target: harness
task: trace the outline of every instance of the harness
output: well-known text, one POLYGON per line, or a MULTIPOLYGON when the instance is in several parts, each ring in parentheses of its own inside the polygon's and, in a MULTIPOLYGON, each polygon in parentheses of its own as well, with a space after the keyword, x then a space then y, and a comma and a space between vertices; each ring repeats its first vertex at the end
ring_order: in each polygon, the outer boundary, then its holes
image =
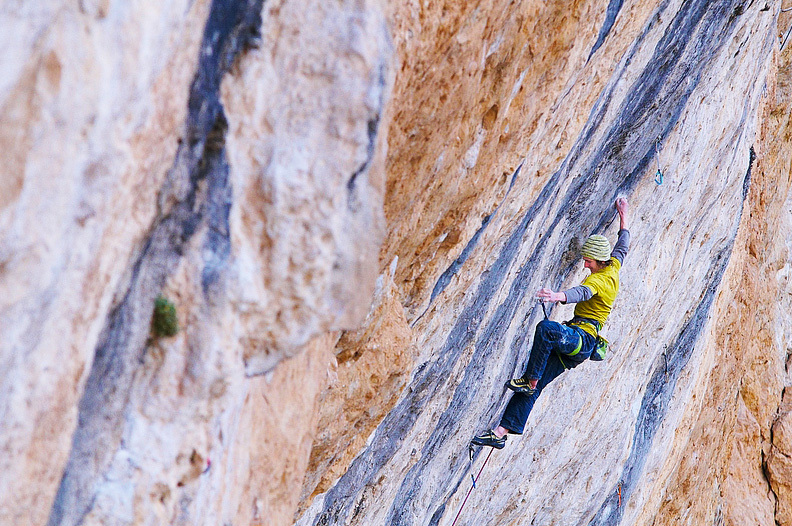
POLYGON ((610 345, 607 339, 600 335, 599 332, 603 325, 596 320, 577 316, 568 322, 564 322, 568 325, 580 327, 582 330, 582 324, 587 324, 593 327, 596 331, 595 342, 595 346, 589 358, 594 361, 600 361, 604 360, 610 345))
MULTIPOLYGON (((595 330, 596 334, 595 340, 596 340, 595 350, 592 352, 593 360, 598 361, 604 359, 608 343, 604 338, 598 334, 602 327, 602 324, 596 320, 580 316, 574 316, 572 319, 564 322, 564 325, 578 327, 586 332, 582 327, 585 324, 592 326, 595 330)), ((573 352, 564 356, 569 357, 577 355, 582 348, 583 342, 583 338, 581 334, 578 344, 573 352)), ((570 369, 562 358, 562 354, 555 350, 555 353, 565 370, 570 369)), ((545 319, 550 319, 543 301, 539 300, 544 313, 545 319)))
POLYGON ((565 322, 566 325, 571 326, 577 326, 582 328, 583 323, 594 327, 597 337, 599 334, 599 332, 602 326, 598 321, 593 319, 579 316, 575 316, 572 320, 565 322))
MULTIPOLYGON (((571 320, 564 322, 565 325, 573 327, 578 327, 582 330, 584 330, 581 326, 585 324, 593 326, 597 334, 596 339, 599 340, 599 331, 602 325, 596 320, 578 316, 576 316, 571 320)), ((579 342, 574 351, 566 356, 569 357, 577 355, 582 348, 583 342, 583 337, 579 335, 579 342)), ((556 350, 556 354, 563 367, 568 370, 569 368, 563 359, 561 354, 556 350)))

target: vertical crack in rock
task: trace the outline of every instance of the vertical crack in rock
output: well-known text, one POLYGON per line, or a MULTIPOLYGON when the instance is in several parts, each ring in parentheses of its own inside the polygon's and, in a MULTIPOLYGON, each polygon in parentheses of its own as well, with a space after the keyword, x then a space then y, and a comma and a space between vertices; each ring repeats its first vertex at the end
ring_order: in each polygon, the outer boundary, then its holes
POLYGON ((749 166, 744 180, 742 197, 744 202, 747 198, 750 187, 752 172, 753 165, 755 161, 756 157, 755 151, 752 145, 749 150, 749 166))
POLYGON ((368 121, 367 125, 368 133, 367 131, 368 139, 366 158, 358 169, 351 176, 347 183, 347 189, 349 193, 354 193, 356 182, 358 176, 367 170, 374 156, 376 144, 376 138, 380 120, 380 116, 376 115, 368 121))
MULTIPOLYGON (((733 6, 742 2, 696 0, 682 4, 657 45, 652 56, 629 91, 616 117, 599 142, 592 144, 599 127, 608 125, 604 118, 617 82, 611 82, 591 111, 587 124, 559 170, 554 174, 501 249, 498 258, 483 275, 475 295, 463 311, 434 360, 417 370, 404 396, 380 424, 367 447, 327 494, 314 524, 342 524, 351 514, 364 488, 375 483, 383 466, 396 454, 431 397, 443 387, 466 347, 475 342, 476 349, 452 398, 416 462, 404 478, 388 513, 387 524, 413 524, 412 502, 443 502, 467 475, 471 465, 466 456, 446 452, 448 437, 460 432, 460 416, 478 394, 481 375, 495 353, 508 353, 512 365, 520 360, 519 352, 540 313, 535 309, 528 312, 513 341, 506 345, 506 332, 526 296, 538 283, 536 276, 543 261, 559 261, 574 232, 602 232, 613 218, 611 200, 621 193, 628 194, 645 174, 654 153, 655 138, 666 135, 676 124, 708 64, 729 39, 733 29, 733 6), (529 225, 538 220, 548 225, 509 287, 508 296, 485 323, 483 319, 511 271, 529 225), (550 215, 559 186, 573 174, 578 174, 568 188, 554 217, 550 215), (437 484, 445 471, 448 485, 437 484), (550 238, 557 241, 547 254, 550 238), (430 478, 421 476, 426 472, 434 473, 430 478), (420 497, 422 491, 433 495, 420 497), (484 322, 479 338, 475 337, 484 322)), ((680 346, 697 333, 691 328, 704 321, 731 249, 716 256, 706 294, 698 311, 678 340, 680 346)), ((557 268, 554 276, 540 276, 544 283, 560 284, 575 264, 557 268)), ((488 423, 502 402, 495 397, 483 419, 488 423)), ((442 505, 433 515, 444 513, 442 505)), ((688 361, 680 358, 679 369, 688 361)))
POLYGON ((358 211, 360 206, 359 201, 355 194, 356 188, 357 178, 368 170, 374 158, 376 150, 376 142, 381 118, 380 111, 384 106, 385 102, 384 98, 386 90, 386 71, 384 66, 380 66, 379 71, 378 84, 379 100, 377 104, 377 113, 367 121, 367 136, 368 140, 367 145, 366 156, 359 168, 355 171, 347 182, 348 200, 348 208, 354 212, 358 211))
POLYGON ((616 18, 623 4, 623 0, 610 0, 606 13, 606 17, 602 27, 599 32, 597 40, 589 54, 587 61, 591 59, 591 58, 601 46, 604 42, 610 31, 615 23, 616 18))
MULTIPOLYGON (((737 226, 730 237, 730 243, 715 255, 705 279, 706 286, 701 299, 693 314, 684 324, 675 342, 666 352, 665 357, 659 357, 643 397, 635 426, 634 438, 630 454, 617 484, 610 492, 589 526, 613 526, 619 524, 623 516, 624 506, 620 506, 618 502, 628 500, 640 481, 644 465, 653 444, 656 433, 666 416, 673 393, 682 372, 691 358, 695 345, 706 326, 715 297, 731 257, 737 233, 737 226)), ((743 203, 747 196, 755 154, 752 146, 749 151, 750 163, 743 182, 743 203)))
MULTIPOLYGON (((769 430, 768 443, 770 448, 767 455, 763 449, 761 452, 761 465, 762 475, 767 487, 768 494, 772 494, 774 505, 774 517, 776 525, 779 526, 783 523, 779 519, 779 509, 780 495, 783 499, 783 491, 780 487, 778 493, 774 488, 773 479, 770 466, 768 464, 771 457, 778 455, 787 458, 788 456, 776 446, 774 431, 775 425, 781 418, 779 412, 780 406, 776 410, 776 415, 770 425, 769 430)), ((781 400, 783 400, 787 389, 786 387, 781 390, 781 400)), ((785 365, 785 373, 788 369, 785 365)))
POLYGON ((218 116, 217 124, 209 136, 217 134, 215 142, 207 141, 204 158, 199 179, 203 178, 207 180, 207 194, 205 208, 205 220, 208 227, 203 247, 204 263, 201 279, 202 287, 206 299, 211 302, 222 296, 222 292, 220 279, 231 252, 230 229, 229 220, 232 202, 232 191, 229 174, 229 168, 225 152, 225 135, 228 129, 225 114, 221 111, 218 116))
POLYGON ((180 144, 173 167, 160 194, 161 215, 155 222, 138 259, 133 265, 129 286, 121 301, 110 313, 96 349, 93 363, 78 408, 78 422, 73 438, 71 451, 49 518, 49 526, 80 524, 93 504, 95 488, 119 447, 133 378, 145 352, 154 299, 177 267, 192 237, 203 223, 208 231, 204 243, 205 265, 202 276, 204 293, 213 293, 230 252, 228 219, 231 205, 231 190, 225 152, 226 121, 219 94, 221 80, 240 52, 256 44, 260 32, 263 0, 214 0, 206 24, 195 78, 191 86, 184 140, 180 144))
MULTIPOLYGON (((776 419, 770 427, 768 441, 771 449, 769 453, 765 453, 765 451, 761 449, 761 468, 762 476, 766 485, 768 495, 772 495, 773 502, 775 525, 780 526, 783 524, 779 519, 779 492, 783 498, 780 488, 778 493, 774 490, 770 468, 768 462, 770 458, 768 455, 780 455, 787 457, 776 448, 774 443, 773 428, 776 419)), ((784 392, 782 389, 782 397, 784 392)))

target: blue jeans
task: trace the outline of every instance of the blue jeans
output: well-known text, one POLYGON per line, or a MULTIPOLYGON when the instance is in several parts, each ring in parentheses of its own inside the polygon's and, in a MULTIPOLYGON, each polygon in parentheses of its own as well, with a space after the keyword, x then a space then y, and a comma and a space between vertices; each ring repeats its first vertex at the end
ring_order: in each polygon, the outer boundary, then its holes
POLYGON ((588 359, 596 344, 595 338, 578 327, 564 325, 554 321, 544 320, 537 325, 529 359, 523 379, 538 379, 536 390, 533 394, 515 393, 510 400, 504 412, 500 425, 514 434, 522 434, 528 417, 536 400, 547 385, 567 369, 571 369, 588 359), (572 355, 580 343, 581 347, 577 354, 572 355))

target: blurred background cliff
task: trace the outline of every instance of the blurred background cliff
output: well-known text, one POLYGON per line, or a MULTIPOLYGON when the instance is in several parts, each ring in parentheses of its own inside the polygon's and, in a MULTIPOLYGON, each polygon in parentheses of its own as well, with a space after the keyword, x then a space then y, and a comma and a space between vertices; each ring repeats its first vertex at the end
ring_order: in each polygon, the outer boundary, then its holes
MULTIPOLYGON (((523 372, 535 324, 544 316, 533 296, 539 287, 567 288, 585 275, 576 253, 582 239, 595 231, 615 240, 614 199, 631 201, 633 244, 622 271, 622 291, 604 333, 614 346, 605 362, 588 362, 556 380, 538 402, 524 434, 493 455, 457 524, 792 525, 792 399, 787 362, 792 349, 791 48, 787 43, 792 15, 779 0, 492 0, 484 2, 352 0, 176 0, 169 2, 98 0, 4 1, 0 7, 0 480, 0 524, 451 525, 485 456, 468 457, 468 440, 495 422, 508 398, 502 382, 523 372)), ((570 318, 572 306, 557 306, 552 319, 570 318)))

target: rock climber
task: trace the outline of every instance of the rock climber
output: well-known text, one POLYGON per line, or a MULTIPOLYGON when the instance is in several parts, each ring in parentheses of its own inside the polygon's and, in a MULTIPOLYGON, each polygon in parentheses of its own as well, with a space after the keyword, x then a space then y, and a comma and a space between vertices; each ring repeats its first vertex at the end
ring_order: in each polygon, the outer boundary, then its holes
POLYGON ((619 290, 619 273, 629 247, 630 235, 628 228, 628 203, 623 197, 614 202, 620 219, 618 239, 612 251, 609 241, 603 235, 592 235, 583 244, 581 252, 585 268, 591 272, 580 285, 562 292, 556 292, 544 287, 536 293, 540 301, 568 303, 576 303, 573 319, 563 324, 545 319, 537 325, 526 370, 522 377, 509 380, 505 386, 514 392, 497 427, 473 438, 470 444, 501 449, 505 446, 507 434, 522 434, 525 424, 537 398, 548 384, 567 369, 575 367, 587 359, 602 359, 596 351, 599 333, 608 318, 619 290))

